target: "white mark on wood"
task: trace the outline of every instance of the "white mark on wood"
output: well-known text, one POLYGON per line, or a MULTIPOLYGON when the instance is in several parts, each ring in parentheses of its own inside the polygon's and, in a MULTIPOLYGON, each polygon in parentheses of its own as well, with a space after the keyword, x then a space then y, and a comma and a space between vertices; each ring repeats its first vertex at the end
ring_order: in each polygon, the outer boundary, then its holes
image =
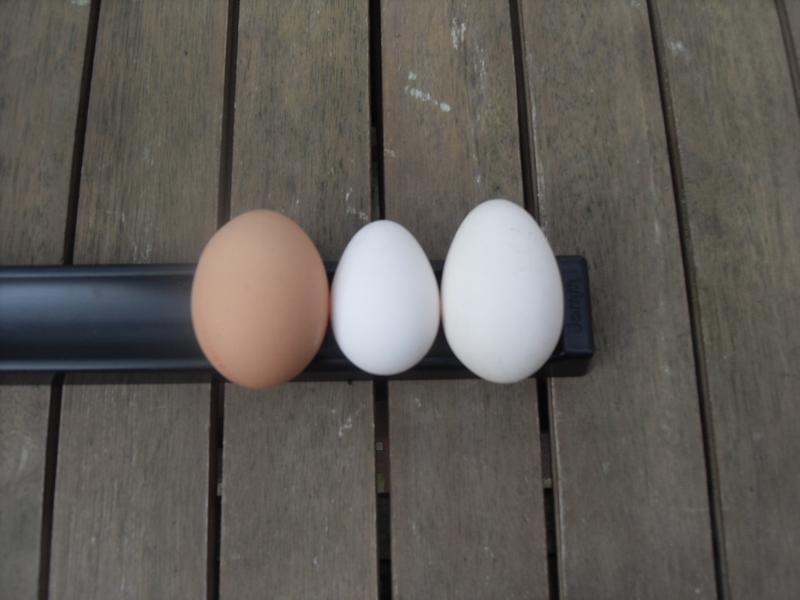
POLYGON ((146 144, 143 151, 143 157, 147 168, 152 168, 155 163, 150 146, 146 144))
POLYGON ((457 50, 463 45, 465 37, 466 25, 461 19, 453 18, 451 21, 451 27, 450 31, 451 35, 451 40, 453 48, 457 50))
POLYGON ((394 149, 385 148, 384 151, 384 156, 393 157, 391 158, 396 158, 397 155, 394 149))
POLYGON ((672 40, 667 42, 667 46, 674 56, 681 56, 688 59, 689 53, 682 41, 678 40, 672 40))
POLYGON ((405 86, 404 91, 409 95, 414 98, 424 102, 433 102, 438 103, 432 96, 430 92, 425 91, 415 87, 405 86))
POLYGON ((370 220, 369 214, 364 211, 360 210, 349 201, 353 192, 353 188, 349 187, 345 195, 345 214, 358 217, 357 218, 361 221, 367 224, 370 220))
POLYGON ((19 457, 17 467, 17 476, 19 478, 26 469, 30 453, 29 448, 31 441, 28 437, 24 437, 23 443, 19 457))
POLYGON ((90 0, 71 0, 71 3, 76 6, 82 7, 87 6, 90 4, 90 0))
POLYGON ((351 430, 353 427, 353 418, 358 416, 363 410, 363 406, 357 409, 353 414, 346 417, 344 421, 340 425, 338 431, 338 437, 341 438, 343 437, 345 432, 351 430))
POLYGON ((314 31, 318 27, 321 12, 321 8, 318 8, 311 12, 306 30, 308 32, 314 31))
POLYGON ((420 398, 416 397, 415 396, 414 401, 415 403, 417 408, 421 408, 422 406, 422 402, 420 398))
POLYGON ((342 439, 344 432, 352 429, 353 425, 351 416, 348 416, 343 424, 340 425, 338 431, 338 437, 342 439))
POLYGON ((353 206, 345 206, 345 214, 350 215, 357 216, 359 220, 365 223, 369 223, 370 219, 369 215, 364 211, 360 210, 353 206))
POLYGON ((475 178, 475 183, 478 185, 480 185, 482 181, 482 176, 481 174, 477 174, 475 178))
POLYGON ((409 81, 413 81, 417 80, 418 77, 416 73, 412 71, 409 71, 408 75, 408 79, 409 81))
POLYGON ((317 556, 314 556, 312 560, 312 563, 315 569, 318 569, 319 567, 319 561, 317 556))
POLYGON ((534 159, 537 182, 537 191, 541 206, 545 197, 545 190, 544 167, 541 162, 541 156, 540 147, 538 143, 538 136, 537 117, 535 100, 531 98, 531 122, 530 129, 532 134, 534 151, 534 159))
POLYGON ((437 106, 441 111, 447 113, 453 109, 450 104, 446 102, 437 100, 430 92, 419 88, 406 85, 404 88, 404 92, 408 95, 424 103, 428 103, 437 106))
POLYGON ((494 559, 495 555, 490 546, 486 545, 485 544, 482 548, 483 552, 489 555, 490 559, 494 559))

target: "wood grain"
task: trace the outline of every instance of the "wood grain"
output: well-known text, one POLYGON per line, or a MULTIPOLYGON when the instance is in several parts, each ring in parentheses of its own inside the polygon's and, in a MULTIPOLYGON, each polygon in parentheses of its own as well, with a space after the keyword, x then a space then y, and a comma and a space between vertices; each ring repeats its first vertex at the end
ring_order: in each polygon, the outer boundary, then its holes
MULTIPOLYGON (((377 594, 377 569, 373 410, 371 385, 314 384, 288 384, 270 392, 254 393, 232 386, 226 386, 220 581, 222 598, 257 598, 265 593, 284 598, 375 598, 377 594)), ((368 47, 368 4, 363 0, 269 3, 246 0, 240 4, 231 214, 235 215, 253 208, 272 208, 293 217, 311 236, 325 259, 337 259, 349 239, 370 217, 370 147, 368 47)))
POLYGON ((800 112, 800 1, 796 0, 776 0, 776 5, 782 24, 784 36, 784 43, 786 47, 788 64, 794 88, 796 102, 798 107, 798 112, 800 112))
POLYGON ((800 3, 796 0, 783 0, 785 5, 788 18, 788 22, 792 36, 796 61, 800 62, 800 3))
POLYGON ((547 2, 532 0, 522 3, 524 50, 535 177, 542 224, 557 253, 581 253, 589 261, 597 351, 590 374, 584 378, 550 380, 551 426, 554 446, 556 510, 560 591, 563 598, 716 598, 711 533, 701 427, 679 237, 647 7, 644 2, 547 2))
MULTIPOLYGON (((542 490, 535 383, 531 381, 510 388, 472 382, 391 382, 389 388, 391 459, 391 516, 393 595, 394 599, 429 597, 544 598, 548 596, 542 490)), ((443 3, 415 1, 382 3, 385 216, 404 224, 415 235, 431 258, 444 258, 452 235, 470 208, 484 200, 498 196, 522 201, 522 190, 509 6, 507 2, 465 2, 443 3)))
POLYGON ((756 1, 735 3, 657 2, 664 40, 664 56, 681 172, 681 205, 684 209, 693 293, 699 325, 705 393, 712 429, 723 538, 723 571, 730 598, 784 598, 800 596, 800 524, 796 515, 800 481, 796 466, 800 443, 795 425, 800 417, 800 327, 800 243, 800 122, 775 5, 756 1))
POLYGON ((450 598, 548 598, 538 431, 534 385, 530 382, 501 387, 480 381, 423 381, 389 384, 392 475, 391 501, 393 598, 445 597, 450 598))
MULTIPOLYGON (((193 261, 216 225, 227 10, 222 2, 102 2, 81 181, 75 251, 76 263, 118 263, 160 261, 193 261)), ((63 598, 159 597, 205 597, 208 493, 209 385, 145 384, 133 377, 126 386, 109 379, 93 386, 77 377, 69 380, 64 392, 56 489, 50 589, 63 598)))
POLYGON ((89 7, 66 2, 55 5, 43 0, 22 3, 4 2, 0 5, 0 148, 0 264, 59 264, 62 259, 70 180, 71 164, 89 12, 89 7))
POLYGON ((14 598, 36 598, 39 583, 41 530, 47 429, 50 389, 49 385, 33 386, 5 385, 0 379, 0 588, 6 596, 14 598))
POLYGON ((88 386, 77 376, 65 387, 59 453, 52 551, 51 593, 57 598, 205 598, 207 487, 208 465, 209 388, 208 384, 172 385, 145 384, 131 376, 123 386, 118 376, 88 386))
POLYGON ((215 231, 219 171, 227 13, 224 2, 181 0, 166 3, 147 0, 137 3, 114 1, 104 3, 101 9, 84 158, 75 245, 75 263, 196 261, 205 242, 215 231))
POLYGON ((258 207, 281 211, 299 223, 313 239, 324 259, 337 260, 351 236, 370 219, 370 159, 368 9, 366 0, 307 1, 297 0, 276 4, 241 0, 240 15, 233 165, 232 216, 258 207))
POLYGON ((223 483, 222 598, 229 598, 298 598, 374 598, 376 594, 376 557, 373 438, 369 383, 319 383, 315 384, 292 384, 264 392, 228 388, 229 396, 226 408, 223 483))
MULTIPOLYGON (((32 2, 0 2, 0 177, 0 264, 58 264, 62 259, 69 193, 72 152, 78 109, 89 8, 67 3, 32 2)), ((9 598, 36 598, 39 583, 40 551, 47 427, 50 396, 50 385, 7 386, 0 382, 0 547, 0 591, 9 598)))

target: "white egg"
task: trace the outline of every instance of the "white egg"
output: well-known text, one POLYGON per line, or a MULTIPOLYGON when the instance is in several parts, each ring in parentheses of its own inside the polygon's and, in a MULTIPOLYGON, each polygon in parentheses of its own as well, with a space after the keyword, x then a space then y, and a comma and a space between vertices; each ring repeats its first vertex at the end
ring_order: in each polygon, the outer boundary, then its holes
POLYGON ((438 287, 431 265, 419 243, 405 228, 394 222, 383 220, 373 222, 363 227, 349 242, 338 264, 331 287, 331 323, 335 339, 345 356, 362 370, 375 375, 392 375, 410 369, 424 357, 432 345, 438 330, 440 311, 438 287))
POLYGON ((442 319, 445 336, 456 357, 469 369, 481 378, 498 383, 512 383, 532 376, 548 359, 561 336, 564 314, 563 287, 556 259, 548 241, 530 214, 518 205, 506 200, 496 199, 481 203, 469 213, 456 232, 445 261, 442 279, 442 319))

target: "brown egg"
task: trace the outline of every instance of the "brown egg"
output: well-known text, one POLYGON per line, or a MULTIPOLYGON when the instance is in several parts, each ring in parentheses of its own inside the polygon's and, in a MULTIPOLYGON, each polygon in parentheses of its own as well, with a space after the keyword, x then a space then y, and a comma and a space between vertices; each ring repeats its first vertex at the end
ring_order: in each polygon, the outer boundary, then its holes
POLYGON ((323 262, 312 240, 294 221, 279 213, 268 210, 256 210, 238 216, 224 226, 210 239, 201 255, 194 278, 191 297, 191 312, 195 334, 206 357, 217 370, 231 381, 250 388, 264 388, 289 381, 303 371, 318 351, 325 335, 329 314, 329 287, 323 262))

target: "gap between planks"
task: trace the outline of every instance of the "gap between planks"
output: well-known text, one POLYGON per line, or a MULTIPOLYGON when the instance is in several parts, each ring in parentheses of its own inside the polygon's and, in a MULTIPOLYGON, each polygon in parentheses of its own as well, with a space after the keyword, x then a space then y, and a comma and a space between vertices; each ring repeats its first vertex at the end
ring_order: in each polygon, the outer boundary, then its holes
MULTIPOLYGON (((88 111, 101 0, 92 0, 91 4, 87 29, 71 163, 64 234, 63 239, 62 264, 70 266, 73 262, 81 174, 84 152, 88 111)), ((46 600, 49 596, 52 541, 56 475, 57 468, 62 400, 65 379, 63 375, 56 375, 51 384, 51 393, 47 429, 41 528, 38 596, 39 600, 46 600)))
MULTIPOLYGON (((208 600, 218 600, 220 596, 220 573, 223 467, 225 386, 225 382, 219 376, 215 376, 212 382, 210 394, 208 500, 207 535, 207 583, 206 587, 208 600)), ((223 97, 221 143, 217 216, 217 227, 222 227, 230 218, 231 204, 236 84, 236 71, 238 51, 239 0, 228 0, 225 67, 223 89, 223 97)))
MULTIPOLYGON (((531 141, 531 133, 529 117, 531 106, 527 91, 527 76, 523 51, 525 47, 521 0, 509 0, 510 21, 513 41, 513 53, 517 102, 520 155, 524 207, 539 221, 539 213, 537 180, 534 172, 536 168, 535 148, 531 141)), ((550 599, 555 600, 560 598, 558 554, 558 529, 556 525, 556 517, 557 487, 554 482, 556 472, 553 461, 552 439, 550 435, 550 406, 551 396, 547 378, 537 379, 537 387, 541 470, 542 476, 547 558, 547 576, 550 599)))

